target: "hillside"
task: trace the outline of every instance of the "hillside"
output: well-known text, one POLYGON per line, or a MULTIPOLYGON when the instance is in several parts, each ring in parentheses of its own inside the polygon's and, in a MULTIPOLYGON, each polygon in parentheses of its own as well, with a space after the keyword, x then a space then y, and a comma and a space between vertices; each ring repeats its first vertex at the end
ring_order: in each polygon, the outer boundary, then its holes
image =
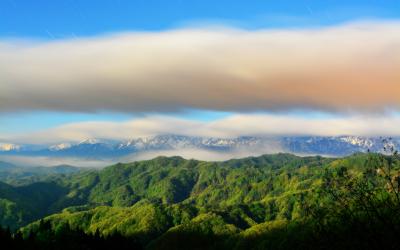
MULTIPOLYGON (((106 168, 100 171, 89 171, 67 175, 53 176, 50 182, 45 179, 25 186, 16 187, 4 184, 3 190, 11 190, 17 195, 1 195, 2 199, 7 202, 8 210, 14 207, 33 214, 19 221, 16 225, 20 226, 34 219, 38 219, 44 214, 48 214, 59 211, 67 207, 71 210, 88 208, 102 205, 116 207, 128 207, 142 200, 149 200, 153 202, 164 204, 190 204, 196 207, 207 207, 222 208, 238 204, 250 204, 254 202, 259 202, 282 196, 291 192, 296 193, 312 188, 319 174, 311 173, 319 170, 320 166, 330 163, 334 159, 326 159, 319 157, 311 157, 303 158, 286 154, 281 154, 218 162, 208 162, 188 160, 178 157, 159 157, 152 160, 136 162, 128 164, 118 164, 106 168), (46 193, 41 192, 43 187, 52 187, 46 189, 46 193), (42 211, 39 214, 33 211, 42 211), (36 202, 32 198, 38 199, 36 202)), ((13 221, 2 219, 1 224, 14 227, 13 221)))
MULTIPOLYGON (((344 170, 353 176, 360 176, 379 165, 384 157, 379 155, 357 154, 345 158, 301 157, 288 154, 277 154, 218 162, 187 160, 180 157, 158 157, 152 160, 135 162, 127 164, 117 164, 98 171, 89 171, 70 174, 52 180, 19 187, 4 184, 0 185, 1 205, 1 224, 17 228, 47 215, 44 219, 30 224, 21 230, 27 238, 30 233, 43 230, 42 223, 50 223, 49 229, 62 232, 66 228, 79 229, 88 234, 98 234, 110 237, 118 232, 123 237, 134 239, 144 247, 160 249, 168 242, 168 246, 176 245, 178 249, 189 248, 191 243, 186 238, 202 242, 204 248, 212 249, 242 247, 248 245, 255 236, 276 230, 285 231, 289 225, 296 228, 298 223, 308 218, 307 207, 320 202, 330 202, 327 194, 322 195, 321 191, 327 183, 327 173, 333 176, 341 176, 344 170), (213 241, 220 242, 214 245, 213 241)), ((260 240, 260 244, 264 244, 265 240, 260 240)), ((394 168, 399 167, 397 162, 394 168)))

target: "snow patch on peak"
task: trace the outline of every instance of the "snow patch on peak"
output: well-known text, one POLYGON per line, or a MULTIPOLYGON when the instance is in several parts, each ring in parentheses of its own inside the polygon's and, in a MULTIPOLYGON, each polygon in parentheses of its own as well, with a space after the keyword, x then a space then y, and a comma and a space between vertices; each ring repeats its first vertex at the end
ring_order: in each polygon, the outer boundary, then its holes
POLYGON ((53 151, 57 151, 66 149, 71 147, 73 145, 69 143, 61 143, 59 144, 53 145, 49 147, 49 150, 53 151))
POLYGON ((342 136, 344 137, 340 137, 340 140, 350 144, 352 145, 361 146, 359 147, 369 148, 373 146, 374 144, 374 143, 371 139, 355 136, 342 136))
POLYGON ((80 142, 78 143, 80 144, 97 144, 102 142, 98 139, 92 138, 84 140, 80 142))

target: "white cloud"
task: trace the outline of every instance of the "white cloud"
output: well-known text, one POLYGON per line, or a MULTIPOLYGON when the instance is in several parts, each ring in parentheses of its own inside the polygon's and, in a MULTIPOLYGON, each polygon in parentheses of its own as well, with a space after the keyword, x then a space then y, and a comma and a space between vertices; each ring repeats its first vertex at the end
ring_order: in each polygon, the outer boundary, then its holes
POLYGON ((68 124, 40 131, 22 134, 4 134, 0 136, 4 141, 26 143, 56 143, 70 141, 81 141, 88 138, 94 138, 115 139, 119 140, 142 137, 152 136, 162 134, 178 134, 183 135, 228 138, 247 135, 263 136, 286 135, 380 135, 400 136, 400 115, 388 115, 384 116, 370 115, 335 116, 320 118, 307 118, 299 116, 279 114, 237 114, 223 118, 207 122, 176 118, 168 116, 150 116, 123 122, 84 122, 68 124))
POLYGON ((240 158, 260 155, 268 153, 275 153, 282 152, 281 148, 264 148, 257 150, 239 150, 227 152, 219 152, 197 149, 185 149, 165 150, 144 152, 128 155, 128 156, 112 158, 98 158, 94 159, 74 157, 54 157, 32 156, 0 156, 1 161, 10 162, 16 165, 21 166, 44 166, 48 167, 66 164, 69 165, 81 167, 105 167, 114 164, 118 162, 127 163, 135 161, 146 160, 152 159, 159 156, 180 156, 186 159, 192 159, 210 161, 222 161, 234 158, 240 158))
POLYGON ((33 167, 42 166, 48 167, 60 165, 70 165, 80 167, 105 167, 116 163, 118 160, 103 159, 99 160, 91 159, 80 158, 66 157, 54 157, 32 156, 15 156, 5 155, 0 156, 1 161, 12 162, 14 165, 21 166, 33 167))

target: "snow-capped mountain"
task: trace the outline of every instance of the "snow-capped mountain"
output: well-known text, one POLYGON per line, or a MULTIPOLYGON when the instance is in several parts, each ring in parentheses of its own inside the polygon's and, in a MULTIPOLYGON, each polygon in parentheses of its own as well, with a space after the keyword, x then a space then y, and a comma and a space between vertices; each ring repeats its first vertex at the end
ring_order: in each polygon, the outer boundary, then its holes
MULTIPOLYGON (((379 137, 371 137, 349 136, 339 136, 337 137, 285 137, 282 142, 285 149, 289 152, 295 153, 310 154, 316 154, 336 156, 342 156, 352 154, 358 152, 367 152, 368 150, 372 152, 383 152, 384 144, 383 139, 379 137)), ((391 141, 396 147, 400 147, 400 140, 396 138, 391 140, 391 141)))
POLYGON ((264 148, 272 144, 275 140, 271 138, 245 137, 231 138, 233 139, 219 138, 193 137, 176 135, 161 135, 159 136, 129 140, 118 144, 117 149, 120 150, 124 150, 133 152, 151 150, 163 150, 186 149, 199 149, 215 151, 225 151, 255 147, 262 147, 264 148))
POLYGON ((70 143, 62 143, 54 145, 53 145, 49 147, 49 150, 52 151, 57 151, 64 150, 71 147, 73 145, 70 143))
MULTIPOLYGON (((382 152, 384 147, 384 143, 381 137, 339 136, 334 137, 314 136, 269 137, 255 137, 247 136, 235 138, 219 138, 197 137, 178 135, 158 135, 158 136, 139 138, 122 141, 118 141, 98 139, 91 138, 78 143, 64 142, 50 146, 42 145, 29 146, 13 144, 0 143, 0 154, 5 155, 10 154, 14 155, 47 156, 64 156, 94 158, 98 159, 118 157, 146 152, 175 150, 178 155, 180 150, 187 149, 204 150, 214 152, 233 152, 243 150, 250 152, 265 153, 287 152, 297 154, 341 156, 352 154, 358 152, 382 152)), ((400 148, 400 138, 394 138, 389 141, 395 148, 400 148)))
POLYGON ((339 137, 339 140, 343 141, 352 145, 356 145, 365 148, 371 148, 374 144, 374 139, 369 138, 365 138, 354 136, 342 136, 344 137, 339 137))

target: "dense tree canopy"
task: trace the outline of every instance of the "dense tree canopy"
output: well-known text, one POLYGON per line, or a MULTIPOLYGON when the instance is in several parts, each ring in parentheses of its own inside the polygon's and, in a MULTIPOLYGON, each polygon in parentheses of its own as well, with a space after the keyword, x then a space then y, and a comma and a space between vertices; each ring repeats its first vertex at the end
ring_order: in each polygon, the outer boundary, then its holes
POLYGON ((152 160, 110 166, 100 171, 86 171, 18 187, 5 184, 0 185, 1 202, 0 207, 1 223, 14 229, 23 226, 14 237, 18 239, 19 235, 26 240, 30 239, 41 245, 53 238, 57 242, 71 234, 91 242, 96 238, 110 242, 114 238, 139 247, 154 249, 290 249, 325 249, 374 247, 369 243, 373 239, 381 245, 390 242, 390 247, 396 247, 400 221, 391 218, 400 218, 397 213, 400 207, 398 192, 399 163, 397 155, 389 156, 374 154, 358 154, 339 159, 316 157, 302 157, 286 154, 278 154, 219 162, 208 162, 184 159, 179 157, 159 157, 152 160))

